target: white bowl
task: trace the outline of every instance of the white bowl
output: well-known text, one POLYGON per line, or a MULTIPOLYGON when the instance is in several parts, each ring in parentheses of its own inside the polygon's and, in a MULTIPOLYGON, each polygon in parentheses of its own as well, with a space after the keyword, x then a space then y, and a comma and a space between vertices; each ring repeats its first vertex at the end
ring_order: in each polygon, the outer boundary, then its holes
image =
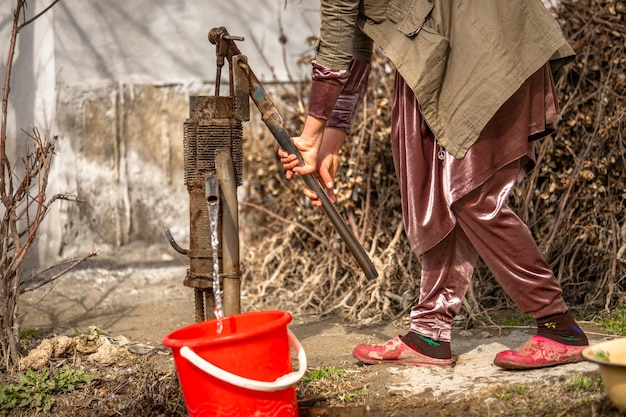
POLYGON ((598 364, 601 376, 608 395, 611 400, 622 412, 626 412, 626 338, 619 338, 608 341, 602 342, 586 348, 582 352, 582 356, 587 360, 598 364))

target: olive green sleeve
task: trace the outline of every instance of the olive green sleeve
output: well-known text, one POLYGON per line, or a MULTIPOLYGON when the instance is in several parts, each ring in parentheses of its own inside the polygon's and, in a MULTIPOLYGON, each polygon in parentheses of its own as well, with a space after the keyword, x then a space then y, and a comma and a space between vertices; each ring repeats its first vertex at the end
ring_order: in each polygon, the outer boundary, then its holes
POLYGON ((368 47, 370 55, 372 43, 358 28, 356 24, 359 11, 359 0, 321 0, 321 22, 320 37, 317 50, 316 61, 325 67, 337 70, 347 70, 354 59, 369 63, 368 47))
POLYGON ((369 64, 371 60, 372 55, 373 41, 366 35, 357 27, 355 34, 355 37, 353 49, 353 59, 359 61, 369 64))

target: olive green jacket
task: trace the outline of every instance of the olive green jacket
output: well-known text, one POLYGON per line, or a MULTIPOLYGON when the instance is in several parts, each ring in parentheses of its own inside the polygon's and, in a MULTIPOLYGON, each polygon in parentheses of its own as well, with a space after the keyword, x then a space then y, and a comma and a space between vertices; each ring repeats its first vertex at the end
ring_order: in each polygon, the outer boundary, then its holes
POLYGON ((462 158, 494 114, 527 78, 549 61, 556 79, 561 73, 564 65, 574 59, 574 52, 567 42, 554 18, 540 0, 321 0, 322 22, 316 61, 327 68, 347 69, 353 59, 369 60, 373 40, 385 53, 415 94, 424 118, 442 146, 457 158, 462 158))

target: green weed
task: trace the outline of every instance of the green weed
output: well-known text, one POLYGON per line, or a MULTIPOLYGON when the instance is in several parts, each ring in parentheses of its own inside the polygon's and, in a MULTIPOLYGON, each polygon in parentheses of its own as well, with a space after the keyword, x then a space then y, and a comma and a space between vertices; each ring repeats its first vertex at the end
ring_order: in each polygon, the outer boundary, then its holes
POLYGON ((301 380, 297 388, 299 397, 307 399, 312 398, 318 403, 322 402, 327 405, 334 406, 358 402, 363 398, 367 397, 368 391, 363 388, 352 388, 355 381, 355 377, 358 372, 342 369, 331 365, 318 368, 309 369, 305 375, 301 380))
POLYGON ((528 314, 523 314, 521 315, 517 315, 513 317, 504 318, 502 322, 503 326, 521 326, 534 325, 535 321, 532 315, 528 314))
POLYGON ((337 368, 333 366, 327 366, 320 368, 315 368, 308 370, 302 379, 303 382, 308 383, 330 378, 331 379, 343 375, 345 371, 341 369, 337 368))
POLYGON ((622 336, 626 336, 626 308, 620 308, 613 312, 608 318, 600 320, 600 324, 605 330, 617 335, 622 336))
POLYGON ((20 331, 20 339, 22 339, 29 340, 37 337, 41 335, 41 331, 34 329, 23 329, 21 330, 20 331))
POLYGON ((565 384, 565 391, 570 392, 595 392, 599 390, 601 391, 604 386, 602 382, 602 378, 598 376, 592 378, 586 375, 578 375, 568 380, 565 384))
POLYGON ((366 389, 363 389, 349 393, 339 394, 335 397, 340 401, 347 402, 351 402, 356 401, 359 399, 368 395, 368 391, 366 389))
POLYGON ((587 376, 583 375, 580 375, 573 378, 566 382, 565 387, 565 391, 571 392, 573 391, 578 392, 591 390, 594 386, 596 382, 587 376))
POLYGON ((504 401, 508 401, 514 395, 522 395, 527 392, 528 388, 524 385, 518 385, 520 386, 512 387, 508 387, 503 393, 499 395, 500 399, 504 401))
POLYGON ((66 393, 76 390, 80 385, 96 379, 96 376, 88 374, 81 370, 73 370, 67 364, 54 373, 49 373, 46 368, 39 374, 30 369, 25 372, 18 375, 18 381, 13 384, 6 384, 0 383, 0 413, 4 414, 15 408, 26 408, 49 413, 53 406, 55 401, 54 395, 61 393, 66 393))
POLYGON ((20 345, 23 349, 27 348, 29 341, 33 340, 41 335, 41 331, 40 331, 33 329, 23 329, 21 330, 20 331, 20 345))

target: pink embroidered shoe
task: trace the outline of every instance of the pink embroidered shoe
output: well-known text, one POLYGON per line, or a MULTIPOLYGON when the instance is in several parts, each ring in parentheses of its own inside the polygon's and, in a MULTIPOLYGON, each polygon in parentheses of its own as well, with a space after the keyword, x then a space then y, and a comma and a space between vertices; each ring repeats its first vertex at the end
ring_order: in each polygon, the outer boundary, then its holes
POLYGON ((494 359, 494 364, 504 369, 517 370, 541 368, 582 361, 581 351, 588 346, 574 346, 562 344, 553 340, 538 335, 534 335, 525 343, 516 349, 499 352, 494 359))
POLYGON ((399 335, 394 338, 384 343, 375 345, 363 344, 356 346, 353 351, 353 356, 357 359, 366 364, 391 363, 420 366, 451 366, 453 362, 453 358, 443 359, 433 358, 419 353, 408 346, 402 341, 399 335))

